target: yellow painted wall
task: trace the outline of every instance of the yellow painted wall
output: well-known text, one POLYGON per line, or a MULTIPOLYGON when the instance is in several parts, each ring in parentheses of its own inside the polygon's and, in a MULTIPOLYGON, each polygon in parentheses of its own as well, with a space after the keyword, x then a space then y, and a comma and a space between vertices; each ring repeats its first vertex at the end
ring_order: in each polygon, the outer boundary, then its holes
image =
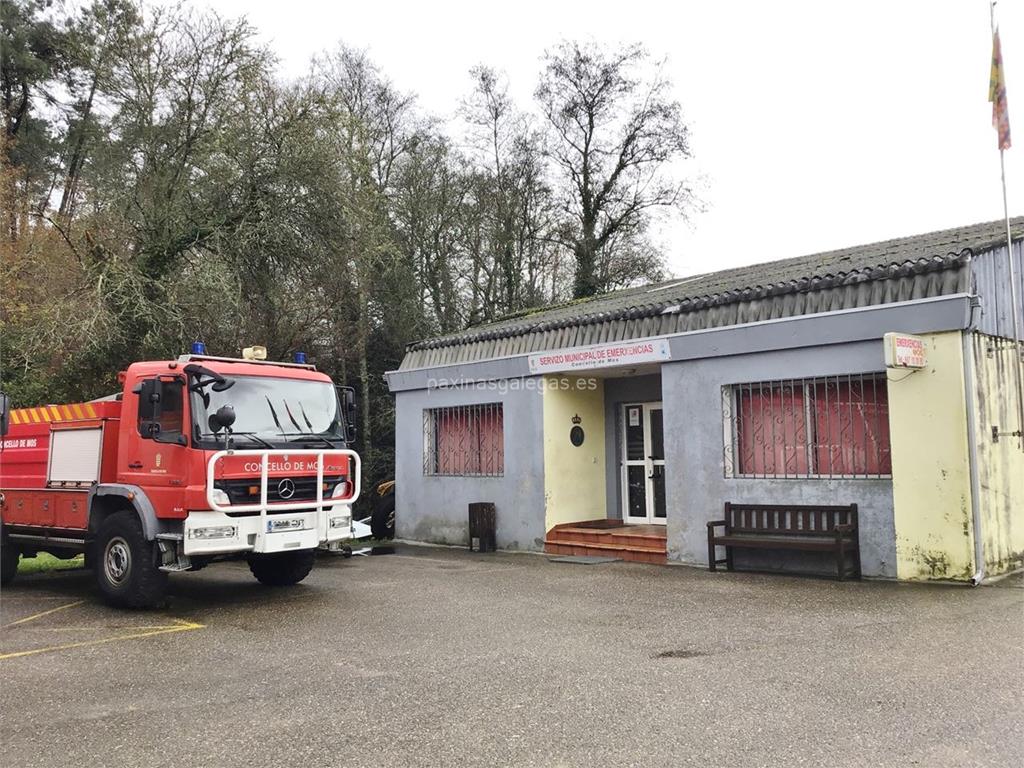
POLYGON ((607 513, 605 473, 605 441, 604 388, 602 379, 551 376, 546 378, 543 400, 546 531, 558 524, 605 518, 607 513), (583 444, 577 448, 569 441, 575 415, 580 417, 585 436, 583 444))
POLYGON ((977 456, 979 469, 981 533, 987 575, 999 575, 1024 567, 1024 455, 1016 438, 1006 436, 992 440, 992 427, 997 426, 1001 432, 1011 432, 1017 429, 1015 378, 1013 367, 1014 344, 1012 340, 975 333, 972 339, 975 373, 975 411, 977 456))
POLYGON ((898 579, 915 580, 968 580, 974 574, 973 529, 962 340, 959 332, 926 334, 927 367, 919 370, 901 369, 888 371, 889 414, 892 450, 894 508, 898 579))

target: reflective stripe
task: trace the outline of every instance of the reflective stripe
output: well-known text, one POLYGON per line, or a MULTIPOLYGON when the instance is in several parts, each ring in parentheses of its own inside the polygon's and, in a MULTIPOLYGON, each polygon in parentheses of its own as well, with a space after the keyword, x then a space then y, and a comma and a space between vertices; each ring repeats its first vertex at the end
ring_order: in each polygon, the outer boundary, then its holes
POLYGON ((68 420, 91 418, 98 418, 98 412, 92 404, 76 404, 41 406, 33 408, 11 409, 10 418, 12 424, 21 425, 25 424, 58 422, 68 420))

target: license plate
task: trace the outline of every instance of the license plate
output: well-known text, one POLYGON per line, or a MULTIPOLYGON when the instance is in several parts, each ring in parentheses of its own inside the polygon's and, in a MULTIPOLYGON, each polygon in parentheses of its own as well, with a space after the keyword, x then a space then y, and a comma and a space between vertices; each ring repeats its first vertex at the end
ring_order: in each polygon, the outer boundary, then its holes
POLYGON ((294 530, 299 530, 303 528, 303 519, 286 519, 284 520, 268 520, 267 525, 267 532, 274 532, 294 530))

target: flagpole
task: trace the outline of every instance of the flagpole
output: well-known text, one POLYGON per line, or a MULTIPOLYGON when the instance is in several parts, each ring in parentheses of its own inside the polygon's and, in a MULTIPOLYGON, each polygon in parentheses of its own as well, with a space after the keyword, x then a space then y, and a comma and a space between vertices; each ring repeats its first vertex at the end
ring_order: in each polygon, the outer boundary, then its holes
POLYGON ((1012 247, 1012 239, 1006 192, 1004 151, 1000 149, 1000 160, 1007 250, 1008 254, 1011 301, 1011 312, 1012 332, 1015 338, 1015 371, 1018 412, 1018 426, 1017 431, 1019 447, 1024 451, 1024 375, 1021 370, 1024 365, 1024 354, 1022 350, 1024 335, 1020 328, 1019 297, 1015 263, 1012 247))
MULTIPOLYGON (((1014 347, 1014 365, 1017 401, 1017 428, 1018 446, 1024 451, 1024 374, 1021 369, 1024 364, 1024 334, 1020 328, 1019 297, 1015 262, 1013 254, 1012 238, 1005 177, 1005 152, 1000 143, 999 150, 1007 252, 1011 300, 1011 318, 1014 347)), ((993 0, 990 4, 990 23, 993 40, 995 37, 994 8, 996 4, 993 0)))

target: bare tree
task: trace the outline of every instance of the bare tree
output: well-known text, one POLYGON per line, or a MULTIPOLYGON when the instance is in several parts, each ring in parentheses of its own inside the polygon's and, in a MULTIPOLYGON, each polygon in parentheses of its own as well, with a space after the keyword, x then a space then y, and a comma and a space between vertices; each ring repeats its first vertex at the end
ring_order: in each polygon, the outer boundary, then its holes
POLYGON ((544 56, 545 66, 536 95, 552 133, 548 152, 564 182, 565 206, 572 220, 561 236, 575 256, 574 296, 587 297, 613 286, 601 284, 601 272, 612 274, 616 271, 598 269, 600 254, 616 236, 641 236, 654 208, 683 208, 690 198, 688 187, 671 177, 668 167, 672 162, 689 156, 688 129, 682 120, 679 103, 670 97, 671 83, 662 75, 660 64, 651 62, 649 54, 638 44, 608 51, 593 44, 566 42, 544 56))
POLYGON ((470 189, 470 181, 463 158, 452 149, 448 141, 439 137, 426 137, 414 148, 396 176, 395 192, 392 199, 399 246, 415 280, 417 293, 416 300, 424 316, 423 331, 447 333, 459 330, 463 324, 460 290, 471 271, 460 269, 467 226, 466 202, 470 189))
POLYGON ((460 111, 469 125, 473 145, 475 205, 482 218, 478 248, 474 250, 473 273, 483 279, 475 279, 469 313, 470 322, 480 322, 545 302, 550 296, 545 289, 550 266, 557 261, 556 246, 549 235, 555 221, 553 195, 545 177, 540 135, 527 116, 512 103, 504 77, 487 67, 477 65, 470 72, 475 87, 460 111))
POLYGON ((392 266, 399 254, 395 244, 390 205, 394 191, 392 177, 399 163, 418 142, 413 96, 399 91, 377 68, 364 51, 342 46, 338 50, 314 62, 317 72, 315 80, 321 86, 335 128, 325 139, 336 159, 335 179, 342 202, 341 216, 347 230, 336 255, 339 271, 353 284, 356 299, 354 325, 355 357, 362 396, 361 453, 372 475, 375 471, 375 451, 370 369, 371 339, 376 323, 386 311, 375 290, 382 275, 393 274, 392 266))

